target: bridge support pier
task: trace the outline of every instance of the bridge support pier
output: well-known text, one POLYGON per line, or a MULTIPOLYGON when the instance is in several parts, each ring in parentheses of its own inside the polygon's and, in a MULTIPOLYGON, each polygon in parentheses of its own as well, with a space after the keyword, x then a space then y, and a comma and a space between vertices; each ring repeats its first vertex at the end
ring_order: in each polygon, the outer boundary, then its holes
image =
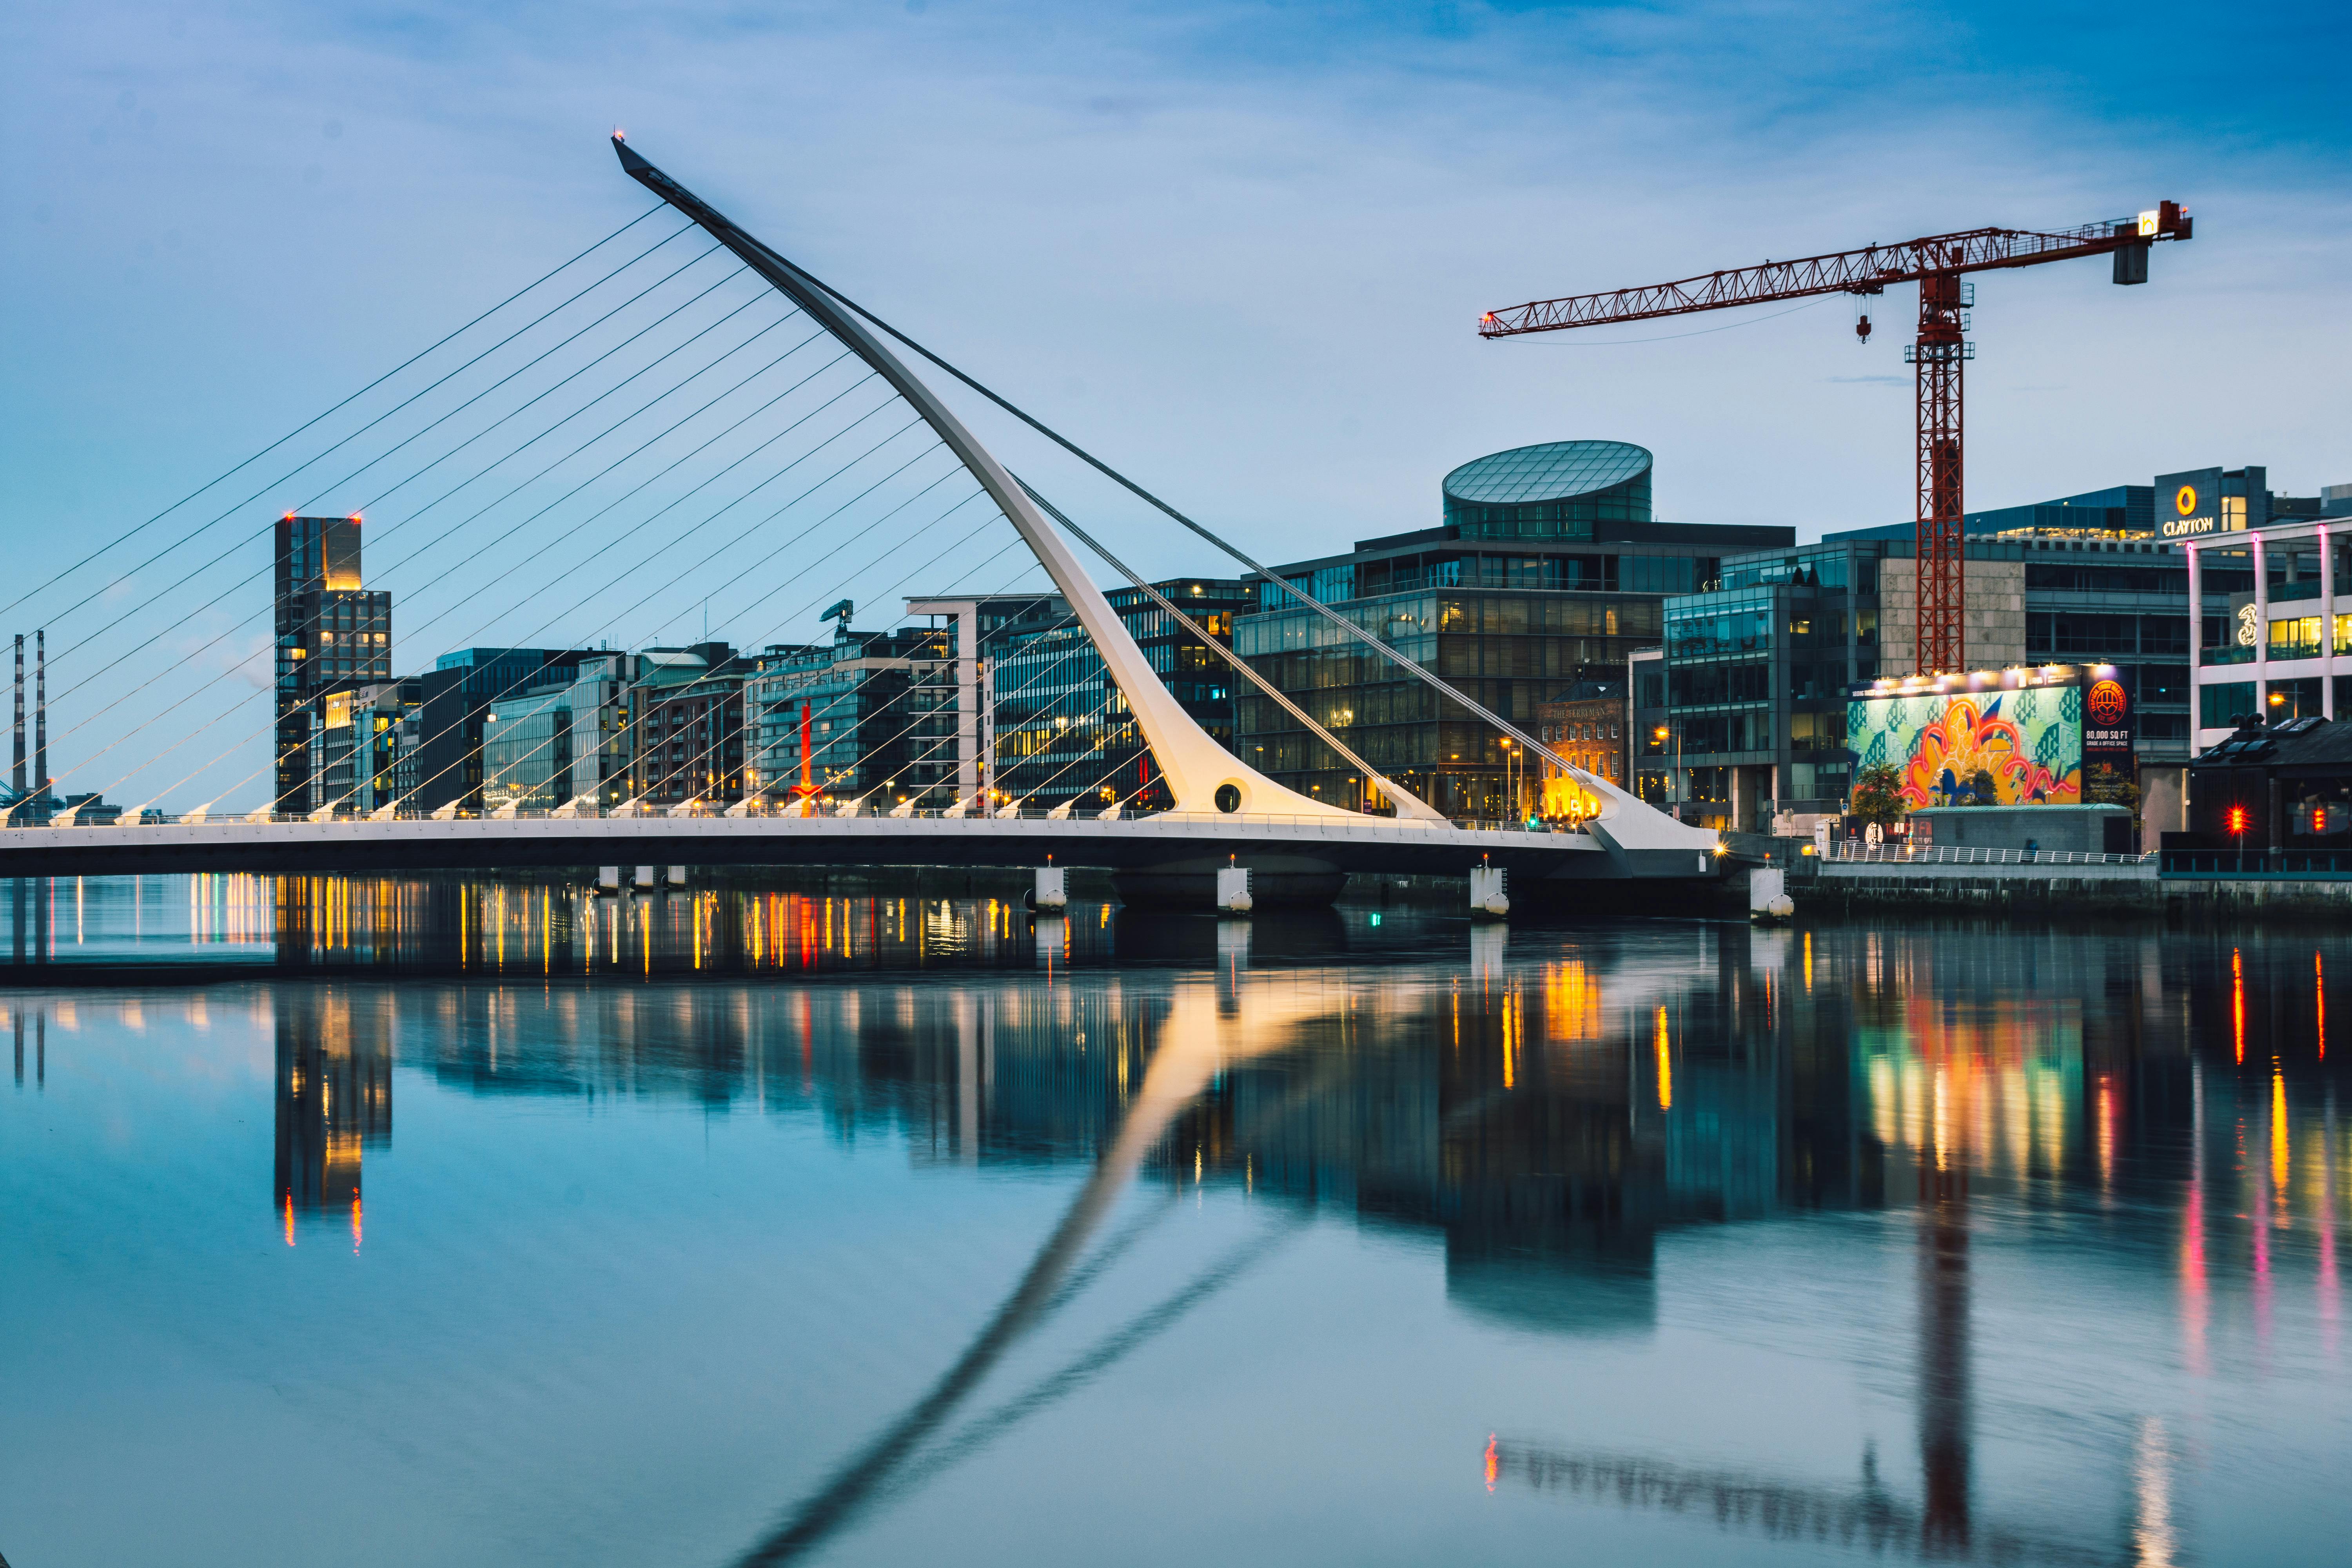
POLYGON ((1036 868, 1033 908, 1040 911, 1058 911, 1066 908, 1067 900, 1066 868, 1050 866, 1036 868))
POLYGON ((1483 865, 1469 870, 1469 900, 1473 918, 1501 918, 1507 915, 1511 905, 1507 891, 1507 868, 1483 865))
POLYGON ((1255 907, 1251 889, 1251 868, 1235 866, 1219 868, 1216 872, 1215 902, 1220 912, 1247 913, 1255 907))
POLYGON ((688 886, 688 868, 680 863, 668 866, 668 882, 672 887, 682 888, 688 886))
POLYGON ((634 868, 633 886, 636 890, 649 891, 655 887, 656 868, 651 865, 639 865, 634 868))
POLYGON ((603 894, 617 895, 620 889, 620 868, 616 865, 598 867, 598 891, 603 894))

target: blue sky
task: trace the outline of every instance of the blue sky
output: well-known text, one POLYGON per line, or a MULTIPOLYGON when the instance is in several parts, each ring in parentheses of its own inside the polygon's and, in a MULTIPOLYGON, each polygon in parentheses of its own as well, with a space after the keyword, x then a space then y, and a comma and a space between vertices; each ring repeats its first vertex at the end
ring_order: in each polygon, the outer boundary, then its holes
MULTIPOLYGON (((2339 72, 2352 29, 2341 6, 1730 5, 1412 6, 1114 4, 176 5, 24 0, 0 20, 0 110, 9 139, 4 539, 11 573, 43 575, 274 437, 644 207, 604 145, 612 128, 757 232, 1187 508, 1282 560, 1434 521, 1442 474, 1482 452, 1563 437, 1615 437, 1654 449, 1662 517, 1793 524, 1802 535, 1911 515, 1906 291, 1881 301, 1872 345, 1856 346, 1847 301, 1486 344, 1473 330, 1484 308, 1955 228, 2073 225, 2179 198, 2198 216, 2197 241, 2158 250, 2151 287, 2117 289, 2096 261, 1981 279, 1969 381, 1969 504, 2006 505, 2208 464, 2264 463, 2284 490, 2352 480, 2342 386, 2352 129, 2339 72)), ((1201 548, 1008 437, 1004 452, 1158 572, 1213 569, 1201 548)), ((440 650, 395 642, 404 668, 440 650)))

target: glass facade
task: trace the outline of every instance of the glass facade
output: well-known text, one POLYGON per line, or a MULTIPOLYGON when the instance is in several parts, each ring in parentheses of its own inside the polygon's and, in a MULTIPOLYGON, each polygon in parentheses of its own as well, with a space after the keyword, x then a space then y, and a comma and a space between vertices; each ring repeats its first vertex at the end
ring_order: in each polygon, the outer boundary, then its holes
POLYGON ((391 595, 362 590, 360 517, 300 517, 289 512, 277 521, 274 531, 275 702, 277 723, 276 808, 281 812, 306 812, 324 805, 341 809, 351 792, 351 773, 345 765, 332 791, 312 768, 314 742, 340 747, 342 738, 327 736, 323 698, 391 678, 391 595))
POLYGON ((753 794, 777 803, 797 797, 804 776, 821 802, 858 799, 871 809, 886 810, 911 797, 930 809, 947 805, 956 796, 957 691, 948 635, 928 627, 908 627, 887 633, 860 633, 843 627, 832 645, 767 649, 750 685, 754 745, 746 785, 753 794))
MULTIPOLYGON (((1541 779, 1518 786, 1502 733, 1451 702, 1416 678, 1304 607, 1245 617, 1236 624, 1235 647, 1259 673, 1305 708, 1370 764, 1451 816, 1516 817, 1535 798, 1541 779)), ((1657 641, 1660 623, 1658 600, 1483 592, 1393 596, 1346 605, 1340 613, 1513 722, 1530 729, 1540 723, 1537 709, 1581 681, 1621 679, 1623 661, 1635 647, 1657 641)), ((1324 799, 1363 806, 1363 776, 1270 700, 1250 689, 1239 698, 1242 760, 1291 787, 1324 799)))
POLYGON ((1678 802, 1684 816, 1721 827, 1760 830, 1775 802, 1785 813, 1822 813, 1838 809, 1849 785, 1843 721, 1848 687, 1879 674, 1877 583, 1883 542, 1834 542, 1726 558, 1717 589, 1665 602, 1663 668, 1655 679, 1664 699, 1663 715, 1640 740, 1638 781, 1645 795, 1678 802))
MULTIPOLYGON (((1171 804, 1127 704, 1088 638, 1074 626, 1024 635, 1009 646, 992 665, 995 789, 1004 797, 1047 808, 1075 798, 1105 807, 1120 801, 1139 809, 1159 809, 1171 804)), ((1234 745, 1236 679, 1227 661, 1140 591, 1132 587, 1106 594, 1160 679, 1189 715, 1223 746, 1234 745)), ((1184 578, 1152 584, 1217 642, 1232 646, 1236 626, 1258 603, 1256 584, 1235 580, 1184 578)))
POLYGON ((551 810, 572 799, 572 732, 573 719, 565 687, 501 700, 486 717, 482 751, 484 807, 492 811, 508 806, 528 811, 551 810))
MULTIPOLYGON (((1463 464, 1444 480, 1442 526, 1358 543, 1350 555, 1276 569, 1256 613, 1237 623, 1235 647, 1261 675, 1298 701, 1369 764, 1452 817, 1517 820, 1541 810, 1543 785, 1499 731, 1333 626, 1308 601, 1318 601, 1386 641, 1525 731, 1541 728, 1539 709, 1592 683, 1623 683, 1628 656, 1662 640, 1666 597, 1714 586, 1727 553, 1793 544, 1789 528, 1694 525, 1655 521, 1651 504, 1651 454, 1632 444, 1587 440, 1516 448, 1463 464)), ((1359 771, 1275 703, 1246 689, 1239 694, 1236 749, 1243 759, 1302 795, 1382 812, 1359 771)))
POLYGON ((1601 524, 1652 521, 1651 453, 1638 446, 1611 441, 1571 441, 1517 448, 1479 458, 1449 473, 1443 487, 1444 522, 1467 539, 1593 539, 1601 524))

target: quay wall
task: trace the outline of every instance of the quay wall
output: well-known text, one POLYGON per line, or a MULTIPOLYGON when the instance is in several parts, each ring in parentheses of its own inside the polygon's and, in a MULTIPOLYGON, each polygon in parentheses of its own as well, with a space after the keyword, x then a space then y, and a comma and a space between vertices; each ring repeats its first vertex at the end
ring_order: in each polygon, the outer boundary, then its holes
POLYGON ((2155 865, 1815 864, 1811 875, 1792 875, 1788 887, 1801 914, 1888 914, 2139 917, 2184 923, 2255 919, 2318 920, 2352 923, 2352 879, 2268 877, 2158 877, 2155 865))

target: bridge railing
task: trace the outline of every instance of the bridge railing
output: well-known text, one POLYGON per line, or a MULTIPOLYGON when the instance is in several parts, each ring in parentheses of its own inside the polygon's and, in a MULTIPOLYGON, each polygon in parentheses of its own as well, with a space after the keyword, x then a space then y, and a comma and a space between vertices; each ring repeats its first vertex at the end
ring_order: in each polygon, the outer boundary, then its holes
MULTIPOLYGON (((1368 814, 1344 816, 1255 813, 1233 818, 1234 825, 1274 826, 1328 834, 1346 834, 1400 826, 1395 817, 1368 814)), ((280 826, 362 829, 379 820, 366 813, 340 814, 315 821, 308 813, 278 813, 258 817, 243 812, 207 817, 205 826, 280 826)), ((614 818, 612 810, 584 807, 576 811, 526 810, 504 817, 473 812, 437 820, 428 812, 400 812, 390 819, 398 822, 508 820, 535 822, 614 818)), ((1065 818, 1054 818, 1045 807, 1013 812, 968 813, 961 820, 1016 820, 1025 822, 1147 822, 1170 814, 1123 808, 1111 819, 1083 810, 1065 818)), ((1461 817, 1451 822, 1457 830, 1553 838, 1587 838, 1580 829, 1558 828, 1540 823, 1461 817)), ((722 808, 672 816, 667 808, 646 809, 625 820, 655 821, 730 820, 722 808)), ((899 818, 887 813, 862 813, 854 820, 888 822, 957 820, 941 809, 921 809, 899 818)), ((848 821, 827 812, 808 818, 780 811, 754 811, 747 816, 761 822, 848 821)), ((16 827, 39 827, 43 823, 8 823, 16 827)), ((112 826, 89 822, 85 826, 112 826)))
POLYGON ((2137 855, 2071 851, 2027 851, 2011 848, 1956 847, 1916 847, 1907 844, 1868 844, 1852 840, 1833 840, 1827 860, 1836 863, 1992 865, 2143 865, 2157 861, 2156 853, 2137 855))

